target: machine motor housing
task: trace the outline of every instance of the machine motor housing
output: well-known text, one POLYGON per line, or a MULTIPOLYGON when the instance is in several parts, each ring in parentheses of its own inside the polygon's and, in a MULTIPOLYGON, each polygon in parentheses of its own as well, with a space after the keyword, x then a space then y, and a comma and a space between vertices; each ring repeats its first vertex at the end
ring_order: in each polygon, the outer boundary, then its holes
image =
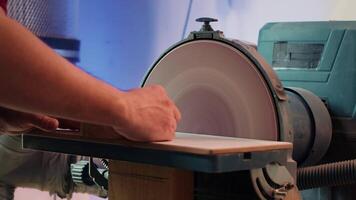
POLYGON ((356 133, 356 32, 356 21, 326 21, 322 22, 294 22, 268 23, 260 30, 258 44, 258 51, 274 69, 285 87, 298 87, 311 91, 322 99, 327 107, 332 118, 333 132, 332 141, 326 157, 325 156, 324 161, 336 161, 348 159, 353 159, 356 155, 356 147, 355 143, 356 133))

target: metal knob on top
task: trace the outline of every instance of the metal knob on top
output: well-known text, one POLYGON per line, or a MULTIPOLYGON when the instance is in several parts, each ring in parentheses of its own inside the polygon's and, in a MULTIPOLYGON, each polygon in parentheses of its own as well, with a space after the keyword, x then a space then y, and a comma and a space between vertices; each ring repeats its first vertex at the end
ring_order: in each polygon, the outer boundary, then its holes
POLYGON ((197 18, 196 21, 198 22, 202 22, 204 23, 201 28, 200 31, 214 31, 212 27, 210 26, 210 22, 217 22, 218 20, 213 18, 205 17, 200 17, 202 18, 197 18))

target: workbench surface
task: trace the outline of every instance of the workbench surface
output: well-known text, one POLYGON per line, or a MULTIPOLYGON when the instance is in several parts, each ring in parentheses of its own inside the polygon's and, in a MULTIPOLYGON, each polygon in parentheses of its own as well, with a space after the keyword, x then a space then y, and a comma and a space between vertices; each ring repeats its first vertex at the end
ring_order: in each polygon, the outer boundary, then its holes
POLYGON ((271 162, 285 163, 287 159, 287 151, 292 149, 292 144, 287 142, 270 141, 216 136, 196 134, 184 133, 177 132, 174 140, 165 142, 143 143, 133 142, 125 140, 101 140, 97 139, 94 141, 81 139, 78 137, 74 137, 69 134, 65 134, 61 137, 47 133, 41 132, 37 133, 23 135, 23 147, 32 149, 72 154, 82 155, 142 163, 146 163, 205 172, 223 172, 248 169, 261 167, 271 162))

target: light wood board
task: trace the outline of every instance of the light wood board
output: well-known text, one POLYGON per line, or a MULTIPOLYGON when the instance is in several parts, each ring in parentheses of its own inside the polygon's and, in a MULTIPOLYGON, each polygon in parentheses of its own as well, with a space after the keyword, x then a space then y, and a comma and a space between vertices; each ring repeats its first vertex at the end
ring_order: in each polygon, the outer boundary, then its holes
POLYGON ((206 155, 223 154, 239 153, 250 152, 265 151, 287 149, 292 149, 292 144, 288 142, 284 142, 261 140, 250 139, 242 138, 238 138, 218 136, 197 134, 185 133, 177 132, 174 140, 165 142, 155 142, 151 144, 153 147, 164 150, 178 151, 183 152, 206 155))

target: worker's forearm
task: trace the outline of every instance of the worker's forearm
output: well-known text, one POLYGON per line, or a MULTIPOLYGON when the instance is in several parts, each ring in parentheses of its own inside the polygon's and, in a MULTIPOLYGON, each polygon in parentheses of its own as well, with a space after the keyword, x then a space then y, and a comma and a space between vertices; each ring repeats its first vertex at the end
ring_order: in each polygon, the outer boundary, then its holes
POLYGON ((124 94, 109 85, 90 76, 74 66, 59 56, 23 27, 17 23, 0 14, 0 106, 2 106, 22 111, 43 113, 60 117, 107 125, 113 125, 113 120, 117 120, 117 113, 124 109, 122 97, 124 94))

